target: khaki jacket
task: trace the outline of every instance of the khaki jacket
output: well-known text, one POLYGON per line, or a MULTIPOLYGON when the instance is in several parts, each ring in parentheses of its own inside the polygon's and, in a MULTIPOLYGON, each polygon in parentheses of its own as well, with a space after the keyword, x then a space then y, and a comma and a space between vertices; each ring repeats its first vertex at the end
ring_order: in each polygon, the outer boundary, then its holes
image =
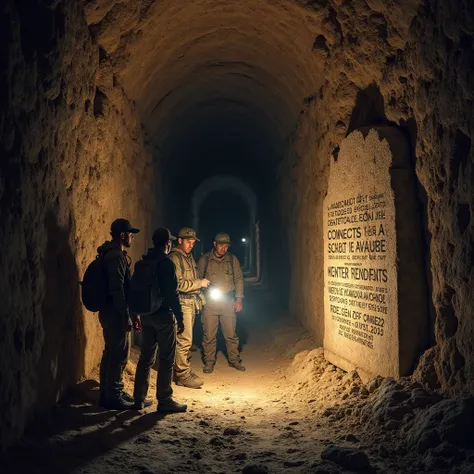
POLYGON ((182 251, 174 247, 168 255, 175 265, 178 282, 178 290, 180 294, 193 295, 199 295, 201 288, 201 280, 197 272, 196 263, 192 254, 187 255, 182 251))
POLYGON ((210 280, 211 284, 216 285, 219 289, 225 293, 235 292, 236 298, 243 298, 244 294, 244 284, 242 270, 238 258, 234 255, 227 253, 222 259, 218 259, 215 255, 213 249, 211 251, 201 256, 198 262, 198 273, 200 278, 206 278, 210 280), (230 259, 233 258, 233 266, 230 259))

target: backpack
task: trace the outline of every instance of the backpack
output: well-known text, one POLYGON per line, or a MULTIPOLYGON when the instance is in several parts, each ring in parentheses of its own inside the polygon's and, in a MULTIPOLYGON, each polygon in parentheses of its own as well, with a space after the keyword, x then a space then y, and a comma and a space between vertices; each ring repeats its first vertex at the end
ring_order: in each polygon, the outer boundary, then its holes
POLYGON ((109 292, 108 287, 108 280, 105 269, 103 265, 103 260, 105 253, 97 255, 95 259, 90 263, 85 272, 82 282, 80 282, 81 288, 81 299, 86 309, 92 312, 97 312, 106 306, 109 292))
POLYGON ((128 301, 130 313, 136 315, 146 316, 157 312, 161 307, 163 300, 157 279, 157 269, 158 265, 165 257, 151 259, 142 259, 136 262, 130 284, 130 288, 128 301))

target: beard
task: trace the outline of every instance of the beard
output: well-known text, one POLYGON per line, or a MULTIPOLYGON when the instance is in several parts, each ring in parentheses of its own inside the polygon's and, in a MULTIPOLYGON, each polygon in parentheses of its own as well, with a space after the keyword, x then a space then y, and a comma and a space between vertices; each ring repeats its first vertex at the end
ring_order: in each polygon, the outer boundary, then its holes
POLYGON ((131 241, 130 237, 126 237, 123 241, 122 243, 124 247, 130 248, 131 246, 131 241))

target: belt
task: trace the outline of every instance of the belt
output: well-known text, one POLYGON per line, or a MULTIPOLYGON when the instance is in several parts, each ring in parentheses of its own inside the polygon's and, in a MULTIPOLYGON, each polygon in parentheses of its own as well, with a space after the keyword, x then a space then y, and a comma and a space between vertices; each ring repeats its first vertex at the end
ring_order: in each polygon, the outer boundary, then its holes
POLYGON ((195 299, 199 298, 199 294, 188 294, 180 293, 179 296, 180 299, 195 299))

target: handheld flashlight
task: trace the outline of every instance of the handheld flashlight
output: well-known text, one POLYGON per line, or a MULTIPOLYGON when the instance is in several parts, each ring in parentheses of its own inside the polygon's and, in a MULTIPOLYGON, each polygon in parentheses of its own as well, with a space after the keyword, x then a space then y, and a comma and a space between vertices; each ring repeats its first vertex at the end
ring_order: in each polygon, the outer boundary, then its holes
POLYGON ((223 295, 222 291, 218 288, 214 287, 212 287, 209 292, 209 295, 211 299, 217 301, 222 299, 223 295))

